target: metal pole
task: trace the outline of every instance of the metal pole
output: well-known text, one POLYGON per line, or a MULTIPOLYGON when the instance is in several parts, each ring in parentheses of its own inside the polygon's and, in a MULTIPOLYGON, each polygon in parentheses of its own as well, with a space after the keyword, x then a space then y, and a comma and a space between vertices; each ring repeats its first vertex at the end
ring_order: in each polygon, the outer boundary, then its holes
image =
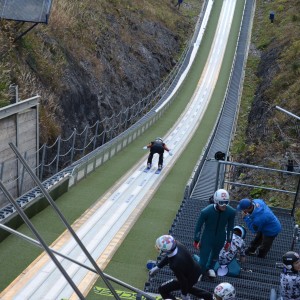
POLYGON ((219 184, 217 183, 219 183, 220 169, 220 161, 218 161, 217 172, 215 186, 215 192, 218 188, 219 184))
POLYGON ((245 167, 254 169, 258 169, 268 171, 273 171, 286 174, 295 175, 299 175, 299 173, 297 172, 293 172, 282 170, 271 168, 259 166, 251 165, 247 164, 239 163, 224 161, 219 161, 218 160, 219 164, 230 165, 242 167, 245 167))
POLYGON ((61 135, 59 135, 58 140, 57 148, 57 152, 56 167, 56 173, 58 173, 59 165, 60 154, 61 146, 61 135))
POLYGON ((97 142, 98 131, 99 125, 99 120, 97 120, 96 125, 94 137, 93 146, 93 150, 95 150, 97 142))
MULTIPOLYGON (((19 195, 17 196, 21 196, 23 193, 23 188, 25 173, 25 169, 23 165, 20 174, 21 172, 21 179, 19 185, 19 195)), ((26 161, 27 157, 27 150, 24 154, 24 158, 26 161)))
POLYGON ((12 205, 13 205, 16 210, 30 229, 32 232, 37 238, 44 249, 58 268, 71 286, 80 299, 84 300, 85 298, 84 297, 73 281, 54 255, 37 231, 27 216, 14 200, 14 199, 11 195, 7 190, 3 184, 1 180, 0 182, 0 187, 4 194, 12 205))
POLYGON ((108 282, 104 275, 102 271, 99 267, 96 262, 91 255, 87 250, 73 229, 68 223, 58 208, 48 192, 31 169, 30 167, 19 152, 15 145, 14 144, 10 142, 9 144, 12 149, 16 155, 20 160, 32 178, 36 183, 37 184, 48 201, 50 205, 51 205, 74 238, 91 263, 94 267, 97 272, 101 277, 116 299, 120 299, 113 287, 111 286, 110 282, 108 282))
POLYGON ((74 153, 75 146, 76 136, 76 129, 75 127, 73 132, 74 136, 73 134, 72 146, 71 155, 70 161, 71 165, 73 163, 74 153))
POLYGON ((39 24, 37 23, 34 24, 21 34, 16 38, 14 39, 14 43, 15 42, 19 39, 26 34, 36 26, 39 24))
POLYGON ((277 109, 295 118, 299 120, 300 120, 300 117, 282 108, 278 106, 276 106, 277 109))
POLYGON ((16 99, 16 103, 20 102, 19 101, 19 98, 18 85, 15 86, 16 96, 15 94, 16 99))
POLYGON ((85 133, 84 142, 82 156, 86 155, 85 154, 85 150, 87 141, 88 132, 89 128, 87 125, 85 128, 85 133))
POLYGON ((296 204, 299 196, 300 190, 300 177, 298 181, 297 189, 294 200, 293 205, 292 211, 291 212, 291 216, 294 217, 295 210, 296 208, 296 204))
POLYGON ((43 178, 43 175, 45 162, 46 148, 46 144, 43 144, 42 156, 41 169, 39 176, 40 175, 39 177, 42 182, 43 178))
MULTIPOLYGON (((300 188, 300 177, 299 179, 297 189, 297 190, 293 206, 292 210, 291 215, 294 216, 295 209, 297 200, 299 196, 300 188)), ((300 120, 300 117, 282 108, 278 106, 276 106, 277 109, 297 119, 298 120, 300 120)))
MULTIPOLYGON (((128 284, 119 280, 119 279, 113 277, 109 275, 104 273, 105 277, 110 280, 137 293, 141 294, 145 297, 150 300, 155 300, 155 298, 149 295, 143 291, 128 284)), ((43 248, 41 244, 36 240, 11 228, 7 226, 0 223, 0 228, 25 240, 29 242, 34 245, 39 246, 37 247, 43 248)), ((94 269, 63 254, 49 247, 49 248, 53 253, 70 261, 87 269, 92 272, 96 273, 97 275, 97 271, 94 269)))

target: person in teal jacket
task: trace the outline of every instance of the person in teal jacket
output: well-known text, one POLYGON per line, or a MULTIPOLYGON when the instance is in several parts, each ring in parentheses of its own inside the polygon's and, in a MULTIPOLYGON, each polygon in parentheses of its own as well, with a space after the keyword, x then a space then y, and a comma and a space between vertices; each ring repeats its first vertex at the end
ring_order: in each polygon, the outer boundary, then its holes
POLYGON ((200 250, 199 259, 199 263, 208 276, 212 278, 217 277, 213 268, 218 258, 220 251, 224 247, 227 251, 231 243, 234 224, 235 214, 236 213, 235 209, 229 206, 229 194, 225 189, 220 189, 215 192, 213 198, 215 203, 209 205, 201 211, 195 228, 194 239, 194 247, 200 250), (201 236, 203 224, 204 226, 203 232, 201 236))
POLYGON ((239 206, 238 204, 237 210, 242 211, 242 215, 243 219, 251 232, 255 234, 254 238, 251 242, 249 247, 245 251, 246 255, 256 255, 261 258, 265 258, 267 254, 270 250, 274 240, 281 230, 281 226, 280 222, 277 218, 272 211, 262 199, 255 199, 251 200, 246 198, 239 201, 239 206))

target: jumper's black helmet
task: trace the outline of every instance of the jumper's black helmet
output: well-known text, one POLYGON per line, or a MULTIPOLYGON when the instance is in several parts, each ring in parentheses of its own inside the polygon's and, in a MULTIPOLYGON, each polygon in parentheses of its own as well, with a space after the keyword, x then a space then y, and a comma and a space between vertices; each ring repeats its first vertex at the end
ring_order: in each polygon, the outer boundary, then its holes
POLYGON ((163 142, 162 138, 158 137, 154 140, 161 142, 163 142))
POLYGON ((298 253, 293 251, 289 251, 285 253, 282 258, 282 261, 284 265, 287 270, 293 270, 293 263, 298 261, 300 258, 298 253))

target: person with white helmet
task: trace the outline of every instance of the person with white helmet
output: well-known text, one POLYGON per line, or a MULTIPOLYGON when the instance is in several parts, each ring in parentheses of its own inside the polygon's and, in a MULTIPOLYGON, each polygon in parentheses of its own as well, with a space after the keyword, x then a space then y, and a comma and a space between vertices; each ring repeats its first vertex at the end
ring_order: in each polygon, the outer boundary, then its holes
POLYGON ((218 265, 219 263, 219 268, 217 271, 218 276, 225 276, 228 272, 231 266, 235 266, 235 271, 236 275, 238 275, 240 271, 240 266, 236 260, 237 257, 239 257, 240 262, 245 262, 245 255, 246 245, 245 241, 246 231, 245 227, 241 225, 238 225, 233 228, 233 234, 231 243, 229 248, 226 251, 223 247, 219 254, 219 258, 218 265))
POLYGON ((199 217, 195 228, 194 239, 194 247, 200 250, 199 259, 199 263, 202 268, 203 274, 207 273, 210 278, 214 278, 217 277, 213 268, 218 258, 220 251, 223 247, 228 251, 232 238, 236 210, 229 205, 230 200, 228 191, 224 189, 218 189, 214 194, 213 198, 214 200, 214 204, 210 204, 202 210, 199 217), (204 226, 203 232, 201 231, 204 226))
POLYGON ((170 152, 169 153, 171 156, 172 154, 172 153, 165 143, 164 143, 162 138, 158 137, 153 141, 151 141, 148 145, 143 147, 143 149, 150 149, 150 151, 147 162, 147 168, 150 169, 152 165, 152 160, 155 153, 159 154, 158 169, 161 170, 163 166, 163 157, 164 151, 170 152))
POLYGON ((224 283, 221 283, 215 287, 213 296, 213 300, 237 300, 236 297, 236 292, 234 286, 227 282, 222 282, 224 283))
POLYGON ((300 267, 300 258, 298 253, 293 251, 289 251, 283 255, 282 260, 284 267, 280 275, 280 300, 300 299, 300 273, 299 275, 300 267))
POLYGON ((192 294, 198 298, 206 300, 212 300, 212 294, 194 286, 198 281, 201 274, 201 268, 193 259, 189 251, 183 244, 176 240, 170 235, 164 235, 157 238, 155 246, 161 253, 163 257, 161 261, 149 271, 149 275, 152 276, 158 272, 162 268, 168 265, 173 272, 176 278, 169 280, 161 285, 158 290, 163 299, 172 299, 176 300, 176 297, 171 292, 181 290, 181 299, 186 300, 190 299, 188 294, 192 294))

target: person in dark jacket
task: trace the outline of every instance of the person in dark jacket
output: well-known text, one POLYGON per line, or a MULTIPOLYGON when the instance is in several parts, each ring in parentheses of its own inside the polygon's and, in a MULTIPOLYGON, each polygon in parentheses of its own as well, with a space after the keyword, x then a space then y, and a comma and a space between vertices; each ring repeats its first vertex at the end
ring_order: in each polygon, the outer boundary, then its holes
POLYGON ((159 154, 158 169, 162 169, 163 163, 163 157, 164 151, 168 151, 170 155, 172 155, 172 151, 171 153, 170 150, 160 137, 157 137, 154 141, 150 142, 147 146, 144 147, 144 149, 150 149, 150 151, 147 162, 147 168, 150 169, 152 165, 152 162, 153 156, 156 152, 157 153, 159 154))
POLYGON ((159 288, 159 292, 163 299, 172 299, 176 300, 176 297, 170 292, 180 290, 181 292, 181 299, 186 300, 190 299, 188 294, 192 294, 198 298, 206 300, 212 300, 212 294, 204 290, 194 286, 198 281, 201 274, 201 268, 193 259, 190 253, 184 245, 177 241, 170 235, 162 235, 156 241, 156 247, 164 256, 160 262, 149 271, 149 275, 152 276, 162 268, 168 265, 173 272, 176 278, 163 283, 159 288))
POLYGON ((299 254, 293 251, 289 251, 283 255, 282 260, 284 267, 280 275, 280 300, 300 299, 300 273, 299 275, 300 267, 300 259, 299 254))
POLYGON ((201 211, 195 228, 194 239, 194 246, 196 249, 200 249, 199 260, 200 265, 204 275, 205 271, 209 277, 213 278, 217 277, 213 268, 218 259, 220 251, 223 247, 226 251, 229 249, 232 239, 235 215, 236 210, 229 205, 229 193, 224 189, 220 189, 215 192, 213 198, 215 203, 209 205, 201 211), (203 232, 201 237, 202 226, 204 227, 203 232))
POLYGON ((272 211, 262 199, 255 199, 251 200, 246 198, 239 201, 239 206, 238 204, 237 210, 242 211, 242 215, 243 219, 251 232, 255 234, 254 238, 251 242, 249 246, 245 251, 246 255, 256 255, 261 258, 265 258, 267 254, 270 250, 274 240, 281 230, 281 226, 280 222, 277 218, 272 211))
POLYGON ((178 5, 178 10, 183 2, 183 0, 178 0, 176 5, 174 6, 177 7, 178 5))

